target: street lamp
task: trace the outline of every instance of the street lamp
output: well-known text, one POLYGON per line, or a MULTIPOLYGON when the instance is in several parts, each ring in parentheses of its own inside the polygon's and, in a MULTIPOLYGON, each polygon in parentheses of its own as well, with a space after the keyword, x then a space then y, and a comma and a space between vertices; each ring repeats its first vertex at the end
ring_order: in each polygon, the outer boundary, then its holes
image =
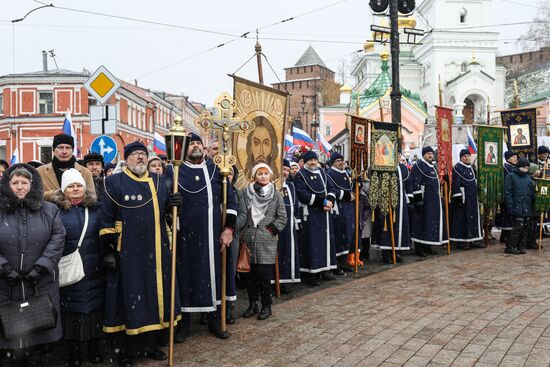
POLYGON ((302 111, 302 120, 305 121, 305 108, 306 104, 305 100, 305 96, 303 94, 302 98, 302 102, 301 100, 300 104, 302 111))

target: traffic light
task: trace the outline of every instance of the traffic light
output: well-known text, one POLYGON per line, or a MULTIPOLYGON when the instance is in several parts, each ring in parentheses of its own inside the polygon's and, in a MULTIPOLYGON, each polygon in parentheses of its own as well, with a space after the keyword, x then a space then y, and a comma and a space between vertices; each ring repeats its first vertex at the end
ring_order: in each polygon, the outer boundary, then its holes
POLYGON ((384 13, 387 9, 389 5, 389 0, 370 0, 369 4, 371 8, 374 13, 384 13))
POLYGON ((415 0, 398 0, 398 9, 399 13, 406 15, 410 14, 414 11, 415 7, 415 0))

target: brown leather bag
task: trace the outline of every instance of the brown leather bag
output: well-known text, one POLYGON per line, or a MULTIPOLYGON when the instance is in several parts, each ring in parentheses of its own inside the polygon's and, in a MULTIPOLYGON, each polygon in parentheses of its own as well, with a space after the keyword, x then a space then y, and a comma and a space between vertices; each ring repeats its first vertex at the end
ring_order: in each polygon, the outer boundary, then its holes
POLYGON ((240 243, 239 255, 237 265, 237 272, 243 273, 247 273, 250 272, 250 251, 247 244, 243 242, 240 243))

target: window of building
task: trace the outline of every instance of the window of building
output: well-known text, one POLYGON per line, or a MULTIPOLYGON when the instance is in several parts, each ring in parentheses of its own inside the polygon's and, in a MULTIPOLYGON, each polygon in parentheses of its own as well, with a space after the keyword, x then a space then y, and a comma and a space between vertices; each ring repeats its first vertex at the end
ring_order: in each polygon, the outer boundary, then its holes
POLYGON ((328 122, 325 126, 325 134, 323 135, 327 136, 331 136, 332 134, 332 125, 329 123, 328 122))
POLYGON ((302 83, 300 80, 299 85, 299 89, 303 88, 302 87, 302 83))
POLYGON ((310 66, 310 72, 313 72, 313 66, 310 66))
POLYGON ((53 112, 53 92, 39 92, 39 113, 42 114, 52 114, 53 112))
POLYGON ((523 62, 523 54, 518 55, 520 56, 520 62, 523 62))
POLYGON ((52 160, 52 153, 53 155, 52 147, 50 146, 39 146, 39 149, 40 161, 45 164, 50 163, 52 160))
POLYGON ((464 61, 461 65, 461 72, 466 72, 467 70, 467 63, 465 62, 464 61))
POLYGON ((131 108, 132 107, 128 106, 127 111, 127 121, 126 121, 129 126, 131 124, 130 119, 131 121, 131 112, 132 114, 131 108))
POLYGON ((303 70, 305 74, 307 71, 307 69, 304 65, 303 70))

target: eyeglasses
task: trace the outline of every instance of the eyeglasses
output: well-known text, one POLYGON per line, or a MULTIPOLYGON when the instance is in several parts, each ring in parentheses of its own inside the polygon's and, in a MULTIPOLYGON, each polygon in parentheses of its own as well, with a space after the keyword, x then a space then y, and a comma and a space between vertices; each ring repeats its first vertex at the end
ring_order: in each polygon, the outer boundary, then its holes
POLYGON ((135 151, 130 154, 130 156, 135 157, 146 157, 147 155, 147 153, 140 151, 135 151))

